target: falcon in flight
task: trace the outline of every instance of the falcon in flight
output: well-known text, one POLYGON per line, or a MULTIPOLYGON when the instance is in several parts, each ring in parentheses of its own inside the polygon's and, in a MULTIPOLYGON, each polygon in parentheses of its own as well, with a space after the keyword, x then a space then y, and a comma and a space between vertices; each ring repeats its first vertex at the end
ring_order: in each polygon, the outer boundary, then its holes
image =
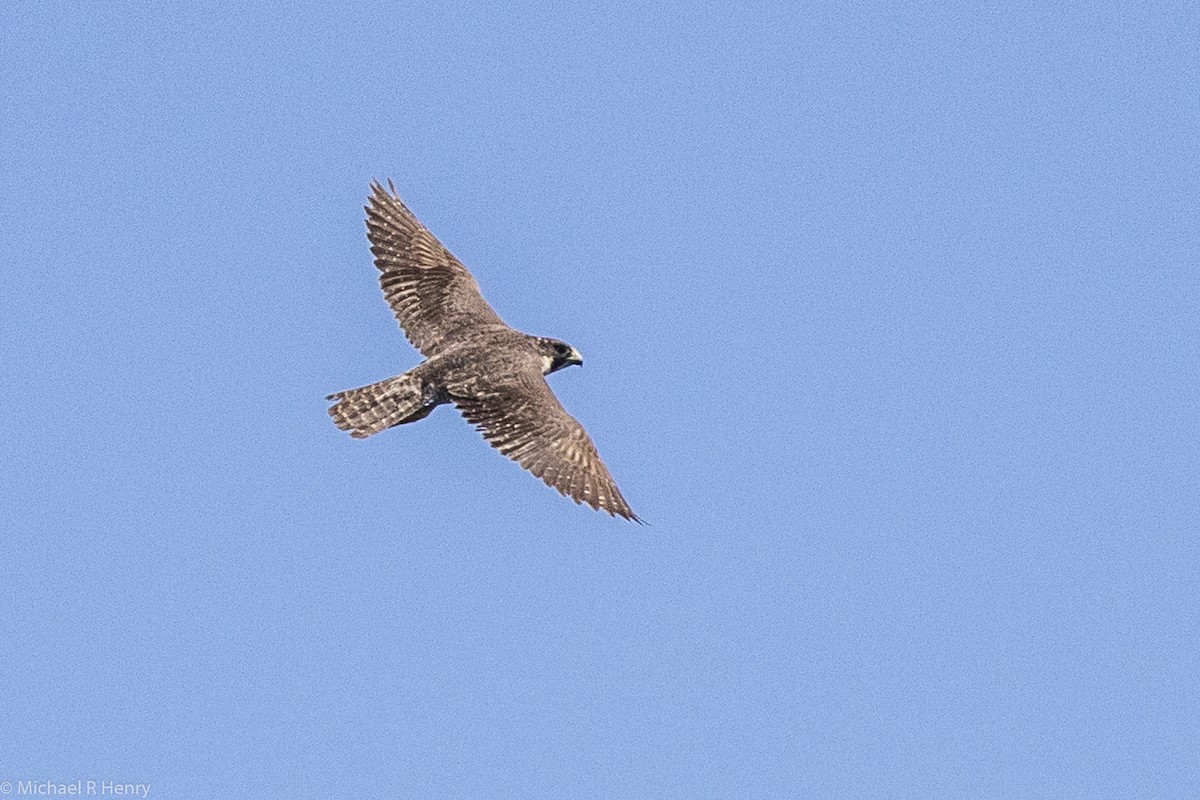
POLYGON ((471 273, 423 226, 399 198, 389 180, 389 191, 375 181, 365 210, 368 235, 383 294, 409 341, 427 360, 404 374, 369 385, 332 394, 326 398, 335 404, 327 410, 337 427, 361 439, 390 427, 423 419, 438 405, 452 402, 495 448, 565 496, 613 515, 641 523, 618 489, 584 428, 562 407, 543 376, 568 366, 583 364, 579 352, 563 341, 524 334, 506 325, 484 299, 471 273))

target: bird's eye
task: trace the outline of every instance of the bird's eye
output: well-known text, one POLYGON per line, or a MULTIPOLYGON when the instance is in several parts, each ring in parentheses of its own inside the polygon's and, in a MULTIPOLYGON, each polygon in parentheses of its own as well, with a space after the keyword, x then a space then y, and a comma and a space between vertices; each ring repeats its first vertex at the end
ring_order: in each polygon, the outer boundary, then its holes
POLYGON ((569 349, 565 344, 561 343, 555 343, 553 347, 556 353, 560 355, 568 355, 569 349))

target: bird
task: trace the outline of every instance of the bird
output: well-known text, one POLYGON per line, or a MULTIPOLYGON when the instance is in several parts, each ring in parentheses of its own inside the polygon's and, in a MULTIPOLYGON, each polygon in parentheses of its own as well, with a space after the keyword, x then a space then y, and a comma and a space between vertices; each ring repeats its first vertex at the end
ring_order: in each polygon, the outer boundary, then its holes
POLYGON ((442 404, 453 404, 492 446, 564 496, 613 516, 644 524, 625 500, 582 425, 566 411, 547 383, 544 376, 584 361, 578 350, 561 340, 527 334, 508 326, 488 304, 471 272, 435 238, 400 199, 390 179, 386 190, 378 180, 373 180, 365 209, 367 234, 383 295, 407 339, 426 360, 401 375, 328 395, 328 412, 337 428, 363 439, 392 427, 420 421, 442 404))

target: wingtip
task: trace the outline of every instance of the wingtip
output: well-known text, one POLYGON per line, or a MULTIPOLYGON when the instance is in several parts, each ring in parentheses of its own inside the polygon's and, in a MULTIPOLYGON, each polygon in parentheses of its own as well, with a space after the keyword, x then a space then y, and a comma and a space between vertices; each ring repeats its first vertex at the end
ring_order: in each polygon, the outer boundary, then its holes
POLYGON ((637 515, 627 504, 621 508, 596 507, 605 511, 615 518, 619 517, 642 526, 649 526, 649 523, 637 515))
POLYGON ((386 190, 383 183, 380 179, 372 177, 370 184, 371 194, 372 198, 381 197, 383 198, 396 197, 396 192, 391 178, 386 179, 387 186, 386 190))

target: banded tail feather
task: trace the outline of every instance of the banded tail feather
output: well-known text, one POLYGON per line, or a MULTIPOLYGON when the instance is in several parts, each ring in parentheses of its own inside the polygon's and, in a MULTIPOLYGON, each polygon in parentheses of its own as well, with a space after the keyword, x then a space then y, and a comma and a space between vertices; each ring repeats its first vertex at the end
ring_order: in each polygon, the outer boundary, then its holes
POLYGON ((337 401, 327 410, 338 429, 349 431, 353 438, 365 438, 388 428, 422 419, 430 413, 436 404, 426 401, 420 379, 408 373, 365 386, 334 393, 327 396, 326 400, 337 401))

